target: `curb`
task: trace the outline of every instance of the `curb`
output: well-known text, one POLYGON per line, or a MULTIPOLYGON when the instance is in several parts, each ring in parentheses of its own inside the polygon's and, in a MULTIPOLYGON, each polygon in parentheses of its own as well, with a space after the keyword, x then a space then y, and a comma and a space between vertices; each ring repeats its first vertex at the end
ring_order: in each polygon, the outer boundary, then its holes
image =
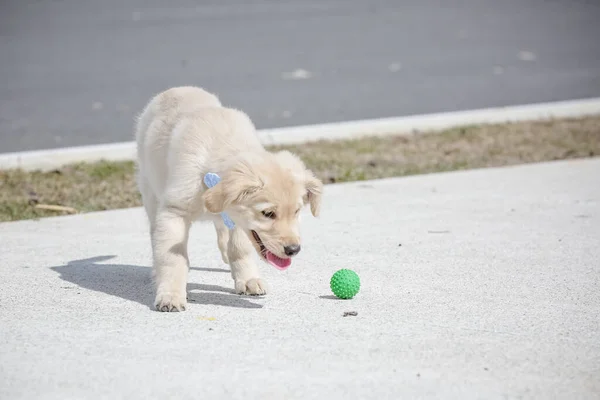
MULTIPOLYGON (((461 126, 550 119, 557 118, 579 117, 600 114, 600 98, 492 108, 464 111, 429 114, 404 117, 374 119, 260 130, 257 133, 264 145, 275 145, 298 144, 324 140, 334 140, 349 139, 367 136, 384 136, 409 134, 426 131, 433 132, 461 126)), ((136 159, 136 146, 134 142, 117 143, 0 154, 0 169, 49 170, 57 168, 69 163, 102 161, 130 161, 136 159)))

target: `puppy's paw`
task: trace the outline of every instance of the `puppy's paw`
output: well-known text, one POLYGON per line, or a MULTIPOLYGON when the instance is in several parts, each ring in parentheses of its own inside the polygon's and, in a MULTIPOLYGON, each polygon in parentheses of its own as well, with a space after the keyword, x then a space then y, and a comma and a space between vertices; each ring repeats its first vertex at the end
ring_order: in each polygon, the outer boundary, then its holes
POLYGON ((176 292, 159 292, 156 297, 155 302, 155 306, 158 311, 165 312, 176 312, 185 311, 187 303, 187 301, 185 293, 181 294, 176 292))
POLYGON ((235 289, 237 294, 252 295, 263 295, 267 294, 268 290, 268 286, 265 281, 260 278, 253 278, 246 281, 235 281, 235 289))

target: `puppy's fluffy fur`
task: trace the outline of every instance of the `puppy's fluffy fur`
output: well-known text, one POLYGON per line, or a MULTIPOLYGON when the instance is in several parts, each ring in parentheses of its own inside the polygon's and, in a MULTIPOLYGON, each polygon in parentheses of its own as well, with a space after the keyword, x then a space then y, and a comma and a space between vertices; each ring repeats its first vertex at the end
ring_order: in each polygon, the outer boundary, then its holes
POLYGON ((165 91, 152 98, 138 119, 136 128, 138 183, 149 221, 153 254, 153 275, 156 291, 155 307, 161 311, 183 311, 186 306, 186 285, 189 265, 187 247, 190 224, 199 219, 211 220, 216 228, 218 245, 224 262, 230 265, 236 292, 240 294, 262 295, 267 292, 266 283, 260 278, 259 271, 253 257, 253 248, 264 261, 285 266, 300 248, 298 217, 300 208, 309 203, 313 216, 318 216, 323 185, 305 166, 299 158, 287 151, 274 153, 266 151, 257 138, 254 125, 245 113, 223 106, 215 95, 197 87, 177 87, 165 91), (209 172, 217 173, 223 180, 210 189, 203 184, 203 176, 209 172), (234 230, 228 230, 218 213, 226 211, 236 224, 234 230))

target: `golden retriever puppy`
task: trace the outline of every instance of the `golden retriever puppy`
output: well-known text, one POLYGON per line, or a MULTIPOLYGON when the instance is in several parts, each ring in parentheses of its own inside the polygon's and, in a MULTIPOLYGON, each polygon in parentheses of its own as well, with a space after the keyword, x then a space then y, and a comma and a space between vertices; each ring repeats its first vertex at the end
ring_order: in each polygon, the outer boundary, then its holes
POLYGON ((308 170, 299 158, 287 151, 273 153, 265 150, 255 134, 255 127, 248 116, 240 111, 223 107, 216 96, 197 87, 177 87, 165 91, 152 98, 139 117, 136 126, 138 185, 149 221, 153 258, 153 278, 156 290, 155 307, 161 311, 184 311, 186 306, 186 288, 189 265, 187 245, 190 226, 196 220, 209 220, 213 222, 217 233, 217 243, 224 262, 230 265, 235 290, 237 294, 263 295, 267 293, 267 285, 261 277, 253 255, 255 251, 262 260, 283 271, 290 266, 292 257, 300 251, 299 214, 302 207, 308 204, 314 217, 319 213, 323 184, 308 170), (208 173, 216 173, 222 180, 209 189, 202 179, 208 173), (223 223, 221 212, 226 212, 235 225, 231 230, 223 223))

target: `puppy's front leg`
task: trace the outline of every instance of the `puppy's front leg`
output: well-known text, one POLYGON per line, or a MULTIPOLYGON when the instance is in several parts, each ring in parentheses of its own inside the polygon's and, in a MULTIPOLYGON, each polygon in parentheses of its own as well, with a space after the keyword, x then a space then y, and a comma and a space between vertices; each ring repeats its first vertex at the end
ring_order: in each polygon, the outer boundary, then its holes
POLYGON ((153 273, 156 289, 155 307, 160 311, 184 311, 187 303, 186 296, 186 289, 189 264, 187 252, 187 247, 190 225, 189 219, 168 208, 162 208, 157 214, 152 237, 154 265, 153 273))
POLYGON ((228 246, 228 257, 235 286, 236 293, 240 294, 257 295, 263 295, 267 293, 268 289, 266 282, 259 277, 258 267, 253 258, 254 249, 249 239, 242 229, 236 228, 230 231, 228 246))
POLYGON ((227 255, 228 250, 229 236, 229 231, 227 227, 222 220, 218 220, 213 223, 216 230, 218 247, 221 253, 222 259, 225 264, 229 264, 228 253, 227 255))

